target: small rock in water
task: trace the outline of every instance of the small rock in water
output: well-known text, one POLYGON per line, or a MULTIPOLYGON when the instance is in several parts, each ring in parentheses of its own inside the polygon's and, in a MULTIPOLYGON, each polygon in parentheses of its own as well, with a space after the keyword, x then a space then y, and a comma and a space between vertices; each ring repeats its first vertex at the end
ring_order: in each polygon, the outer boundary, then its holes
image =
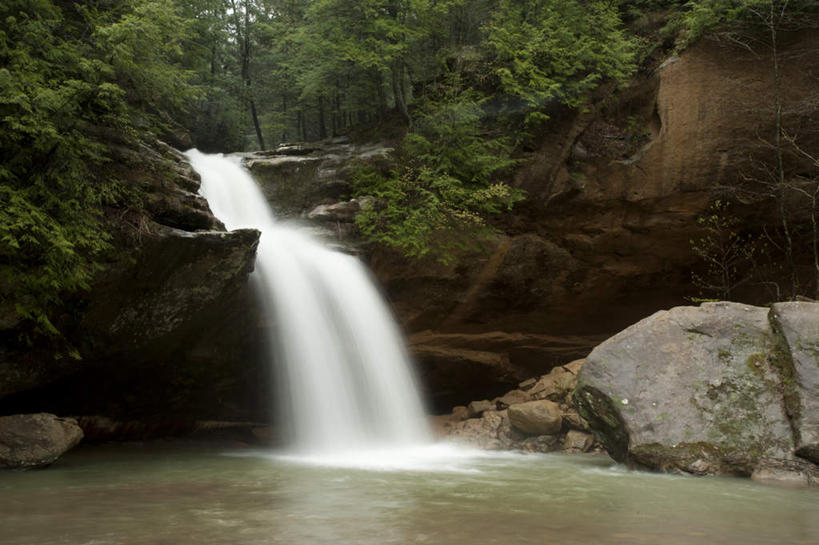
POLYGON ((791 488, 800 488, 810 486, 811 482, 809 475, 804 472, 775 468, 761 468, 754 471, 751 476, 751 479, 758 482, 791 488))
POLYGON ((559 435, 542 435, 534 437, 529 437, 521 441, 519 445, 520 449, 526 452, 536 452, 545 453, 552 452, 558 449, 560 441, 559 435))
POLYGON ((71 418, 60 418, 52 414, 44 413, 31 414, 0 417, 0 468, 35 468, 50 465, 64 453, 78 444, 83 437, 83 433, 76 420, 71 418))

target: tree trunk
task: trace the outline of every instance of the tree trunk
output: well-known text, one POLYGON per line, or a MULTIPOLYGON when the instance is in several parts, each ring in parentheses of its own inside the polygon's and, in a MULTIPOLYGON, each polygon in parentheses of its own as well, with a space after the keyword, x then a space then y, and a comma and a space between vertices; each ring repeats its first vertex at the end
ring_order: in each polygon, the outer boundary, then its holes
POLYGON ((287 97, 283 93, 282 98, 282 127, 281 140, 283 143, 287 142, 287 137, 288 135, 287 130, 288 126, 287 109, 287 97))
POLYGON ((376 73, 376 84, 378 89, 379 97, 379 106, 377 115, 380 123, 386 118, 388 107, 387 98, 384 87, 385 87, 385 83, 383 77, 381 73, 376 73))
POLYGON ((297 132, 300 136, 302 142, 306 141, 306 130, 304 120, 304 114, 302 109, 297 110, 297 132))
POLYGON ((403 86, 403 67, 397 67, 392 69, 392 87, 396 105, 396 107, 407 125, 411 125, 411 119, 409 115, 404 95, 403 86))
POLYGON ((325 112, 323 95, 319 95, 318 103, 319 109, 319 138, 323 140, 327 138, 327 131, 325 121, 325 112))
POLYGON ((770 33, 774 90, 775 130, 776 175, 777 191, 780 219, 785 239, 785 256, 791 283, 790 297, 794 298, 797 293, 798 282, 793 254, 793 242, 790 229, 787 205, 787 187, 785 181, 785 174, 783 158, 782 129, 782 103, 781 76, 779 63, 777 26, 774 2, 771 2, 768 23, 770 33))
POLYGON ((261 150, 266 149, 256 109, 255 102, 253 99, 250 99, 249 104, 252 118, 258 142, 261 150))

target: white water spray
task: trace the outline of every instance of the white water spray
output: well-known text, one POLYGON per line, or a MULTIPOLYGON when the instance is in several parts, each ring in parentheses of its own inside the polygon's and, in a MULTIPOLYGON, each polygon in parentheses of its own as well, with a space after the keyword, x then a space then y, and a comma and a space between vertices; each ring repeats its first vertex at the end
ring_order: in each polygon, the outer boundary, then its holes
POLYGON ((295 227, 277 223, 260 190, 248 172, 241 167, 239 158, 205 154, 193 149, 186 154, 202 179, 201 192, 207 199, 213 212, 229 229, 254 228, 262 232, 257 252, 256 268, 253 276, 266 310, 277 325, 271 335, 280 376, 277 398, 283 401, 282 408, 296 452, 322 455, 415 445, 429 442, 429 436, 420 399, 402 338, 387 308, 358 259, 329 249, 295 227))

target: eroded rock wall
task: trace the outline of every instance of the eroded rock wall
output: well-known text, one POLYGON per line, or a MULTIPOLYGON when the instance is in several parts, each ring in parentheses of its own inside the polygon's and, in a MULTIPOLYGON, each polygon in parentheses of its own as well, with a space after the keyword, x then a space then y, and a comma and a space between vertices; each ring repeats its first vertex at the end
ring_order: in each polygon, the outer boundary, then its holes
MULTIPOLYGON (((378 251, 371 258, 372 266, 410 332, 421 337, 415 342, 421 362, 437 370, 442 349, 469 360, 470 343, 455 335, 450 343, 426 344, 427 333, 466 334, 481 345, 482 360, 509 361, 515 368, 516 350, 531 350, 531 335, 540 336, 537 361, 527 364, 534 374, 547 372, 552 366, 586 354, 597 342, 656 310, 686 303, 688 297, 701 295, 690 278, 700 264, 690 241, 702 235, 697 219, 714 199, 728 195, 738 201, 732 212, 739 216, 744 234, 762 233, 762 225, 778 226, 776 204, 759 184, 748 183, 772 157, 771 143, 775 133, 771 59, 706 39, 677 57, 670 57, 625 89, 603 99, 586 112, 555 114, 541 146, 515 174, 514 185, 527 191, 528 198, 499 223, 505 232, 487 243, 486 252, 464 255, 450 267, 428 262, 412 263, 390 252, 378 251), (508 337, 520 334, 521 343, 508 343, 508 337)), ((813 32, 783 38, 783 123, 805 149, 819 149, 819 133, 812 129, 819 119, 815 76, 803 67, 819 65, 819 37, 813 32)), ((786 153, 785 168, 790 172, 816 176, 818 167, 796 153, 786 153)), ((741 299, 759 304, 776 297, 755 285, 735 294, 741 299)), ((476 396, 463 390, 460 403, 476 396)), ((501 393, 500 387, 486 395, 501 393)))

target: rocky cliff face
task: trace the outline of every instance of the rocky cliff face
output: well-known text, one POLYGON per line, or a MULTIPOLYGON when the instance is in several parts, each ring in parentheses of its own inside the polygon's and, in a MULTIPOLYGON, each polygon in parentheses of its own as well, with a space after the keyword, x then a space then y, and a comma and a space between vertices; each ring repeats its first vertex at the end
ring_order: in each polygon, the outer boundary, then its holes
MULTIPOLYGON (((690 242, 702 233, 696 221, 714 199, 728 195, 740 201, 733 211, 741 218, 743 233, 761 232, 761 225, 778 225, 775 204, 757 185, 748 190, 748 177, 760 176, 760 167, 772 159, 769 141, 775 135, 771 60, 706 40, 677 57, 670 57, 632 86, 605 99, 587 113, 556 112, 541 146, 515 175, 514 184, 528 192, 528 199, 501 221, 505 233, 489 243, 485 253, 462 256, 453 266, 410 262, 381 250, 372 255, 371 264, 411 334, 421 362, 440 370, 444 350, 455 359, 469 359, 475 346, 480 346, 481 361, 501 361, 534 374, 547 372, 551 366, 585 355, 599 341, 653 311, 684 303, 687 297, 699 295, 691 280, 691 271, 699 267, 690 242), (449 334, 430 344, 428 331, 449 334)), ((788 36, 785 57, 798 52, 801 60, 783 66, 783 122, 806 149, 819 149, 819 134, 809 129, 819 118, 814 80, 802 70, 806 58, 819 63, 819 40, 814 34, 788 36)), ((440 404, 463 403, 475 395, 467 387, 455 393, 444 379, 430 383, 441 391, 440 404)), ((785 155, 786 171, 816 176, 818 166, 792 152, 785 155)), ((775 297, 756 286, 736 296, 752 302, 767 302, 775 297)), ((506 377, 489 395, 497 395, 515 381, 507 366, 506 377)))
MULTIPOLYGON (((132 219, 137 227, 117 224, 129 211, 110 210, 116 242, 108 262, 89 290, 72 301, 72 313, 60 323, 67 337, 82 358, 57 357, 46 347, 26 347, 7 342, 0 351, 0 413, 49 411, 61 414, 102 414, 128 418, 160 416, 184 419, 189 412, 200 417, 229 413, 226 397, 242 389, 244 377, 251 370, 252 350, 259 345, 253 328, 258 327, 252 304, 247 311, 247 277, 253 268, 259 233, 251 230, 228 232, 210 212, 206 201, 196 194, 200 183, 182 155, 159 143, 143 149, 113 146, 118 164, 129 180, 143 189, 143 214, 132 219), (226 331, 224 338, 232 340, 232 349, 221 351, 213 340, 215 331, 226 331)), ((13 328, 0 332, 5 338, 14 337, 13 328)), ((253 369, 254 381, 258 383, 259 369, 253 369)))
MULTIPOLYGON (((350 170, 357 159, 388 166, 389 147, 336 140, 245 155, 245 163, 260 181, 278 216, 312 222, 322 234, 367 258, 407 331, 434 408, 444 413, 455 405, 503 394, 524 380, 589 353, 600 341, 655 310, 676 305, 695 293, 689 272, 697 264, 689 241, 699 233, 696 219, 719 192, 742 180, 771 153, 762 140, 773 131, 770 61, 707 41, 666 60, 627 89, 603 97, 586 112, 555 111, 538 148, 526 156, 512 183, 528 193, 528 199, 498 222, 502 232, 477 252, 461 255, 451 264, 406 259, 387 250, 356 245, 354 217, 372 201, 351 199, 350 170)), ((11 342, 0 345, 0 408, 15 407, 33 412, 71 407, 86 413, 124 414, 156 412, 157 407, 235 415, 264 413, 258 378, 265 376, 256 354, 263 351, 257 311, 244 280, 252 265, 256 234, 248 232, 225 233, 196 192, 199 183, 182 160, 165 146, 134 150, 113 144, 122 173, 144 188, 144 215, 131 218, 139 227, 117 243, 119 250, 89 295, 81 297, 67 323, 84 360, 54 360, 37 350, 19 349, 11 342), (77 405, 79 396, 60 394, 68 389, 91 393, 111 388, 110 402, 77 405), (39 406, 44 398, 55 406, 39 406)), ((819 63, 816 35, 787 36, 784 50, 802 55, 799 63, 783 63, 785 125, 799 130, 799 143, 808 150, 819 147, 816 104, 803 99, 816 96, 810 74, 798 67, 819 63)), ((744 194, 737 212, 749 230, 775 222, 775 206, 762 195, 744 194)), ((788 154, 787 170, 808 176, 816 173, 816 165, 788 154)), ((14 321, 0 311, 0 337, 14 339, 14 321)), ((111 211, 113 222, 124 211, 111 211)))
MULTIPOLYGON (((696 221, 714 199, 729 193, 740 201, 735 211, 748 233, 777 223, 775 203, 765 193, 737 190, 772 153, 764 138, 774 134, 771 59, 706 40, 680 55, 657 62, 654 70, 642 74, 631 87, 602 98, 586 112, 554 111, 540 148, 530 153, 514 177, 514 185, 526 191, 529 198, 498 223, 504 232, 486 243, 483 251, 460 255, 453 264, 407 259, 381 247, 362 250, 406 329, 435 409, 445 410, 473 399, 499 395, 529 377, 585 355, 603 339, 656 310, 684 303, 687 297, 698 295, 690 274, 699 265, 690 241, 702 233, 696 221)), ((355 246, 354 216, 364 203, 350 201, 349 168, 356 158, 384 163, 389 150, 381 146, 358 146, 338 140, 248 155, 245 161, 282 215, 315 221, 331 239, 355 246)), ((804 98, 816 96, 813 79, 801 69, 808 57, 819 63, 819 40, 811 34, 786 37, 785 51, 801 53, 801 62, 783 64, 784 125, 799 131, 800 144, 810 149, 819 148, 819 134, 806 129, 819 117, 817 106, 804 98)), ((788 171, 815 175, 818 167, 792 153, 784 157, 788 171)), ((774 298, 756 288, 738 295, 754 303, 774 298)))

